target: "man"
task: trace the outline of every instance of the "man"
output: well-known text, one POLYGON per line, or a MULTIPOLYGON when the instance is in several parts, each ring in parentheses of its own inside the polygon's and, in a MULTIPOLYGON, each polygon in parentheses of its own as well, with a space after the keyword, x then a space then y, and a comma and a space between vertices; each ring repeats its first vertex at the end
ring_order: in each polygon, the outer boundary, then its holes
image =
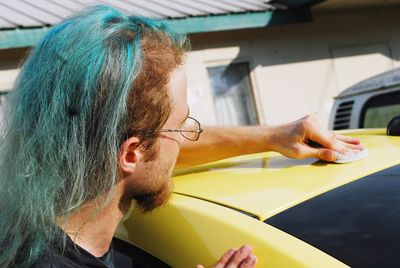
MULTIPOLYGON (((51 29, 32 52, 22 67, 11 97, 7 124, 3 127, 5 134, 2 142, 0 212, 0 267, 114 267, 114 250, 110 247, 116 227, 134 200, 140 210, 149 211, 165 203, 170 195, 172 187, 171 172, 178 157, 177 166, 187 166, 245 153, 273 150, 295 158, 316 157, 329 161, 335 160, 337 153, 362 149, 359 140, 322 131, 311 116, 289 124, 275 127, 259 126, 231 128, 206 127, 200 137, 200 125, 190 117, 186 101, 186 76, 181 66, 188 46, 186 38, 176 34, 161 23, 145 18, 129 17, 110 7, 101 6, 92 8, 77 14, 51 29), (320 144, 325 148, 314 148, 307 145, 311 140, 320 144)), ((255 267, 256 259, 248 245, 237 249, 228 250, 214 267, 255 267)))

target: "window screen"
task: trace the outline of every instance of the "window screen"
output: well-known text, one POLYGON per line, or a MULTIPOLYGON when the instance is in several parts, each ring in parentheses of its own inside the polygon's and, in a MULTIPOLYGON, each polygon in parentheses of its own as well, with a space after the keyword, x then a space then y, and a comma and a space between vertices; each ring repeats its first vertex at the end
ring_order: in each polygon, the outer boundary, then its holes
POLYGON ((207 68, 210 84, 212 91, 216 114, 217 123, 221 125, 249 125, 258 123, 251 83, 249 76, 249 68, 247 63, 234 63, 227 65, 207 68))

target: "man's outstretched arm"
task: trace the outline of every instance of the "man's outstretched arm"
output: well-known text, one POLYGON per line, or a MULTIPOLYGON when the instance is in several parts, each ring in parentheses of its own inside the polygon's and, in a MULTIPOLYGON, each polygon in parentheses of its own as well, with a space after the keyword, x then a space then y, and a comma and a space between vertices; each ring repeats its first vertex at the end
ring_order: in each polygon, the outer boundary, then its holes
POLYGON ((197 142, 184 141, 177 161, 177 167, 186 167, 244 154, 255 153, 269 151, 275 151, 292 158, 302 159, 304 158, 313 157, 328 161, 335 161, 337 157, 337 152, 344 153, 354 150, 359 150, 363 149, 359 139, 352 138, 334 133, 335 132, 325 130, 320 127, 314 115, 310 115, 296 121, 286 124, 278 126, 264 126, 260 125, 254 126, 228 127, 204 127, 204 131, 197 142), (322 145, 321 149, 314 146, 310 146, 310 141, 322 145))

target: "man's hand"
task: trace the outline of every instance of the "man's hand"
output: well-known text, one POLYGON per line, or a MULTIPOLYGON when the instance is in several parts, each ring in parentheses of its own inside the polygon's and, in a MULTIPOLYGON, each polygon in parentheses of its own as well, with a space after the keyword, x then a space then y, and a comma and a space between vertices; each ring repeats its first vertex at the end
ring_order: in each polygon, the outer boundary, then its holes
POLYGON ((358 151, 364 148, 359 139, 345 136, 337 134, 331 131, 323 130, 319 125, 314 115, 308 115, 308 116, 288 124, 275 127, 273 137, 271 141, 272 149, 284 155, 292 158, 301 159, 312 157, 327 161, 336 161, 338 154, 338 152, 343 154, 347 152, 358 151), (315 146, 316 143, 322 146, 315 146))
MULTIPOLYGON (((250 246, 244 245, 239 250, 235 249, 231 249, 226 252, 221 258, 216 265, 213 266, 213 268, 251 268, 255 267, 257 260, 256 256, 252 254, 252 250, 250 246)), ((197 265, 197 268, 204 268, 204 266, 202 265, 197 265)))

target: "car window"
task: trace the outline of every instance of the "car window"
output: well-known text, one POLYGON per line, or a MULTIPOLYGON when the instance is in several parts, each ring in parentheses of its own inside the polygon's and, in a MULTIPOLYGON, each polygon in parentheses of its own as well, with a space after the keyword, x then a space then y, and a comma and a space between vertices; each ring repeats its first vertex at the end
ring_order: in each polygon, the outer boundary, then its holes
POLYGON ((367 101, 362 110, 360 121, 360 128, 385 128, 393 117, 400 115, 400 91, 396 91, 398 92, 394 92, 373 97, 367 101))
POLYGON ((124 268, 150 268, 148 267, 155 268, 170 268, 170 266, 165 263, 149 253, 135 246, 120 239, 114 237, 112 244, 113 249, 114 253, 114 261, 115 267, 124 268))

